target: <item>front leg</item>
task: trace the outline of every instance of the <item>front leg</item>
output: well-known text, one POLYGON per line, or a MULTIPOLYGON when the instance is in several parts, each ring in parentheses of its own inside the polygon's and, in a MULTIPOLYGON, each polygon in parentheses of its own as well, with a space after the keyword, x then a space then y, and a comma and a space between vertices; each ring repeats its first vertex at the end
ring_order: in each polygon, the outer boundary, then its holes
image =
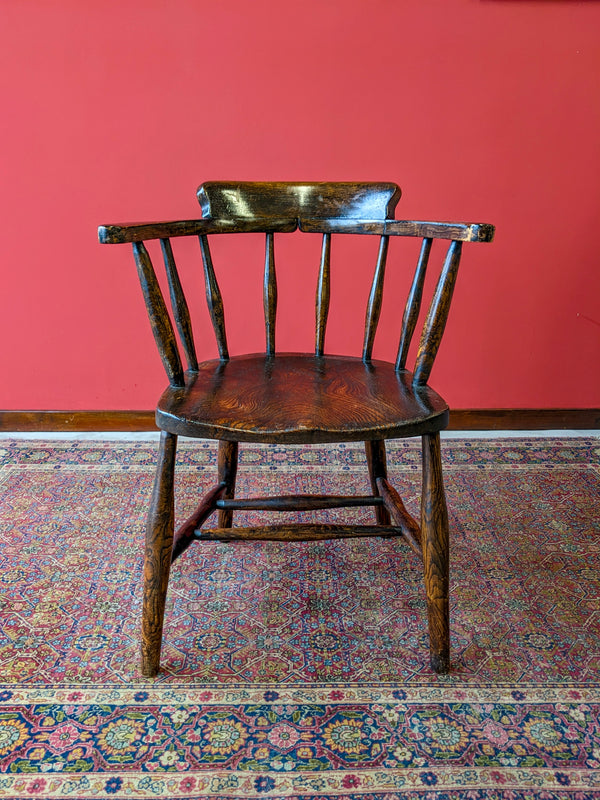
POLYGON ((447 510, 443 483, 439 433, 422 436, 423 464, 423 486, 421 506, 421 521, 425 583, 429 624, 431 668, 437 673, 447 673, 450 667, 449 640, 449 531, 447 510))
POLYGON ((144 569, 144 587, 142 621, 141 667, 142 674, 148 678, 157 674, 159 670, 165 604, 169 577, 174 529, 174 469, 177 441, 177 436, 163 431, 161 435, 157 468, 146 530, 146 539, 144 569))

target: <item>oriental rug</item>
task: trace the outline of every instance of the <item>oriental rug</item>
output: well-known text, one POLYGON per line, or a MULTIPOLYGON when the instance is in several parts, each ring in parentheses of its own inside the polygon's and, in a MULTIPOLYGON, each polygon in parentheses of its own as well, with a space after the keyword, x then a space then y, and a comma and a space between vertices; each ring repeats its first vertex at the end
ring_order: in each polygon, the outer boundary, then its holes
MULTIPOLYGON (((173 568, 165 626, 161 674, 150 682, 137 672, 144 517, 151 489, 156 453, 155 443, 0 441, 0 798, 135 798, 347 800, 555 799, 600 797, 600 440, 594 439, 445 440, 443 450, 452 539, 451 598, 452 672, 438 677, 429 670, 424 597, 417 560, 403 541, 378 539, 305 543, 195 543, 173 568)), ((239 494, 298 493, 368 493, 363 449, 354 447, 242 447, 239 494)), ((176 513, 179 521, 186 517, 215 476, 215 444, 180 442, 176 513)), ((418 442, 399 442, 388 447, 390 474, 412 513, 417 514, 420 480, 418 442)), ((302 515, 309 519, 370 521, 371 509, 302 515)))

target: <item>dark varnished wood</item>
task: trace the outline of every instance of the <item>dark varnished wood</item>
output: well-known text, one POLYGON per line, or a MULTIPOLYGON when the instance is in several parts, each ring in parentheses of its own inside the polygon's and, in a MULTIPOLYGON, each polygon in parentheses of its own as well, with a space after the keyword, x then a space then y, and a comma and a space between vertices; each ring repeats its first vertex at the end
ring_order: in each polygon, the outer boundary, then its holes
POLYGON ((311 355, 282 353, 273 358, 260 355, 237 356, 226 362, 216 360, 200 363, 198 373, 187 374, 185 389, 167 389, 158 403, 157 422, 161 428, 185 436, 234 440, 242 442, 300 443, 368 440, 412 436, 444 429, 448 418, 448 405, 429 386, 413 387, 411 372, 396 372, 392 363, 374 360, 366 364, 361 359, 341 356, 316 357, 311 355))
POLYGON ((144 584, 142 622, 141 665, 142 675, 150 677, 158 673, 159 666, 165 603, 168 585, 174 528, 174 503, 173 484, 177 437, 169 433, 162 431, 161 436, 157 468, 146 529, 144 565, 144 584))
POLYGON ((418 221, 396 220, 381 221, 372 219, 359 219, 331 218, 325 219, 304 217, 299 220, 299 229, 304 232, 321 233, 327 232, 345 234, 372 234, 394 236, 442 239, 469 242, 492 242, 496 227, 490 224, 480 223, 426 222, 418 221))
MULTIPOLYGON (((385 439, 378 439, 365 441, 365 451, 370 481, 373 494, 379 497, 380 492, 377 482, 379 478, 387 478, 387 467, 385 443, 385 439)), ((389 525, 391 521, 388 510, 381 504, 375 508, 375 512, 377 523, 381 525, 389 525)))
POLYGON ((404 536, 415 552, 422 558, 421 530, 419 525, 408 512, 398 493, 395 489, 385 477, 379 477, 377 480, 377 486, 386 510, 390 516, 394 524, 401 529, 404 536))
POLYGON ((218 478, 219 482, 225 485, 225 491, 215 505, 219 508, 218 521, 218 528, 224 528, 231 527, 232 523, 233 515, 232 509, 225 509, 218 504, 224 500, 231 500, 235 493, 235 488, 238 466, 238 451, 239 447, 237 441, 220 441, 218 453, 218 478))
POLYGON ((253 219, 181 220, 165 222, 130 223, 101 225, 98 229, 98 236, 101 244, 116 244, 148 241, 154 239, 170 238, 193 235, 212 235, 216 234, 264 232, 270 231, 279 232, 294 232, 297 227, 297 219, 293 218, 282 219, 270 218, 253 219))
POLYGON ((401 535, 400 529, 392 527, 357 525, 346 526, 329 524, 292 524, 283 525, 270 525, 238 528, 220 529, 203 529, 197 533, 197 538, 202 541, 310 541, 367 537, 397 537, 401 535))
POLYGON ((177 269, 170 240, 162 238, 161 245, 169 285, 171 304, 176 324, 189 369, 193 371, 197 370, 198 364, 189 309, 183 290, 177 269))
POLYGON ((206 299, 217 343, 218 350, 220 358, 224 360, 229 357, 225 325, 224 311, 222 297, 215 274, 212 258, 207 236, 201 235, 199 238, 203 262, 205 282, 206 299))
POLYGON ((401 333, 396 364, 396 370, 405 369, 410 346, 420 311, 426 272, 433 239, 426 237, 423 241, 411 288, 408 296, 402 321, 401 333))
POLYGON ((183 371, 174 333, 164 300, 149 254, 143 243, 133 243, 133 249, 138 275, 154 337, 166 372, 171 386, 184 386, 183 371))
POLYGON ((331 235, 327 233, 323 235, 321 259, 317 287, 315 309, 316 307, 316 318, 315 355, 320 356, 324 356, 324 347, 326 327, 329 310, 330 296, 330 265, 331 243, 331 235))
MULTIPOLYGON (((218 500, 216 506, 221 509, 279 511, 283 512, 296 511, 318 510, 335 508, 373 506, 381 506, 383 502, 380 497, 370 496, 296 495, 280 496, 246 499, 224 500, 218 500)), ((219 527, 227 527, 220 524, 219 527)))
POLYGON ((429 624, 431 668, 438 673, 446 673, 450 669, 449 618, 449 534, 448 519, 443 482, 439 434, 422 436, 423 480, 421 511, 421 525, 425 584, 429 624))
POLYGON ((371 219, 383 220, 393 218, 395 208, 401 194, 399 187, 393 183, 355 183, 349 182, 325 183, 279 182, 206 182, 198 188, 197 195, 205 218, 222 219, 250 220, 275 217, 284 218, 323 217, 338 216, 346 218, 371 219))
POLYGON ((387 236, 382 236, 380 242, 379 252, 366 311, 364 342, 363 347, 363 360, 367 361, 371 360, 375 336, 381 311, 383 296, 383 288, 389 240, 387 236))
POLYGON ((447 403, 427 385, 448 316, 463 242, 492 241, 493 225, 393 220, 401 190, 393 183, 290 183, 208 182, 197 190, 204 219, 104 226, 99 229, 100 242, 133 242, 137 266, 150 320, 170 384, 159 401, 155 419, 163 431, 147 536, 145 599, 143 625, 143 670, 148 676, 157 672, 170 557, 175 559, 194 541, 308 541, 366 536, 403 536, 423 559, 433 670, 444 673, 449 667, 448 584, 448 522, 442 481, 439 433, 448 423, 447 403), (316 443, 363 440, 373 495, 356 497, 308 495, 235 498, 239 442, 316 443), (209 234, 261 232, 267 235, 263 292, 267 353, 229 357, 222 298, 210 253, 209 234), (273 233, 297 230, 324 234, 316 297, 315 353, 275 353, 277 298, 273 233), (325 355, 325 335, 330 299, 332 233, 380 235, 381 242, 366 313, 362 358, 325 355), (373 346, 382 306, 384 279, 391 236, 424 238, 404 314, 396 364, 372 360, 373 346), (219 439, 218 481, 173 538, 173 475, 176 435, 219 439), (170 237, 199 235, 206 288, 206 298, 217 341, 219 359, 197 363, 188 304, 176 268, 170 237), (410 515, 387 476, 385 439, 421 435, 423 440, 423 487, 420 526, 410 515), (291 512, 354 506, 374 506, 378 525, 287 524, 232 528, 234 510, 291 512), (451 240, 420 339, 414 374, 406 368, 410 344, 418 319, 433 238, 451 240), (161 238, 174 319, 189 368, 184 375, 173 329, 144 240, 161 238), (215 510, 219 516, 216 530, 201 527, 215 510))
POLYGON ((277 303, 277 284, 275 267, 274 248, 274 233, 266 233, 265 256, 264 278, 263 287, 263 304, 265 320, 266 352, 268 356, 275 356, 275 334, 277 303))
POLYGON ((217 501, 227 493, 227 485, 223 482, 219 482, 206 493, 199 504, 196 510, 178 529, 174 536, 171 559, 173 563, 190 545, 194 540, 196 531, 217 508, 217 501))
POLYGON ((438 351, 446 324, 449 312, 460 261, 462 242, 452 241, 449 248, 423 329, 417 354, 414 372, 414 382, 419 385, 423 385, 427 383, 438 351))

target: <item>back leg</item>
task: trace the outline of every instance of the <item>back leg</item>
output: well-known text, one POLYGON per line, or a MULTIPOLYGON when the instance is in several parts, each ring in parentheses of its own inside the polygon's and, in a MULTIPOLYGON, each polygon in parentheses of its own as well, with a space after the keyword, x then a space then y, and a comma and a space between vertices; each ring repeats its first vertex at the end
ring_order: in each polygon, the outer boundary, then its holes
MULTIPOLYGON (((386 453, 384 440, 365 441, 365 448, 371 486, 373 495, 378 496, 380 495, 379 489, 376 482, 378 477, 387 478, 386 453)), ((389 512, 384 506, 375 506, 376 522, 381 525, 390 525, 391 523, 389 512)))
MULTIPOLYGON (((234 498, 238 463, 238 442, 221 440, 219 443, 218 458, 218 483, 226 483, 227 489, 222 499, 230 499, 234 498)), ((218 527, 223 528, 232 528, 233 511, 229 509, 223 509, 218 512, 218 527)))

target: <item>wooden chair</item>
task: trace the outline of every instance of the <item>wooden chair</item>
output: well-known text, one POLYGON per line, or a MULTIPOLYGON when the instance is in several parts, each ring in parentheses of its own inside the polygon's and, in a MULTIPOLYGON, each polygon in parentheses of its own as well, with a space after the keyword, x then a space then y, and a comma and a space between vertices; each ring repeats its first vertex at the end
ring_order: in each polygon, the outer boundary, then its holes
POLYGON ((165 603, 171 563, 194 541, 267 540, 307 540, 369 536, 403 536, 423 562, 429 624, 431 668, 440 674, 449 670, 449 534, 442 475, 439 432, 448 425, 449 411, 446 402, 427 384, 447 320, 463 242, 490 242, 494 232, 493 225, 398 221, 392 217, 401 192, 394 183, 255 183, 207 182, 197 190, 203 216, 201 220, 103 226, 98 229, 101 243, 131 243, 152 329, 170 383, 157 404, 156 419, 161 435, 157 469, 146 531, 141 667, 144 676, 158 673, 165 603), (247 499, 235 498, 238 443, 332 443, 364 440, 372 494, 368 496, 287 496, 247 499), (209 236, 261 231, 266 237, 264 280, 265 353, 229 357, 223 307, 209 247, 209 236), (379 251, 367 307, 362 357, 331 356, 324 351, 330 292, 330 250, 332 234, 379 235, 379 251), (316 293, 316 332, 314 353, 276 353, 275 330, 277 304, 274 235, 297 231, 322 234, 322 250, 316 293), (402 321, 396 364, 371 359, 380 312, 389 239, 397 236, 419 237, 423 240, 402 321), (174 533, 174 468, 177 435, 219 440, 217 481, 201 501, 195 513, 174 533), (198 363, 190 315, 174 259, 171 237, 199 236, 208 304, 220 358, 198 363), (422 436, 422 492, 420 524, 412 518, 387 477, 385 439, 422 436), (374 506, 376 525, 286 524, 252 527, 232 527, 233 512, 242 509, 284 511, 374 506), (449 240, 449 246, 423 327, 413 372, 406 368, 409 346, 417 324, 432 241, 436 238, 449 240), (171 319, 144 241, 160 238, 169 288, 172 314, 188 367, 184 371, 171 319), (201 527, 215 510, 219 515, 216 529, 201 527))

